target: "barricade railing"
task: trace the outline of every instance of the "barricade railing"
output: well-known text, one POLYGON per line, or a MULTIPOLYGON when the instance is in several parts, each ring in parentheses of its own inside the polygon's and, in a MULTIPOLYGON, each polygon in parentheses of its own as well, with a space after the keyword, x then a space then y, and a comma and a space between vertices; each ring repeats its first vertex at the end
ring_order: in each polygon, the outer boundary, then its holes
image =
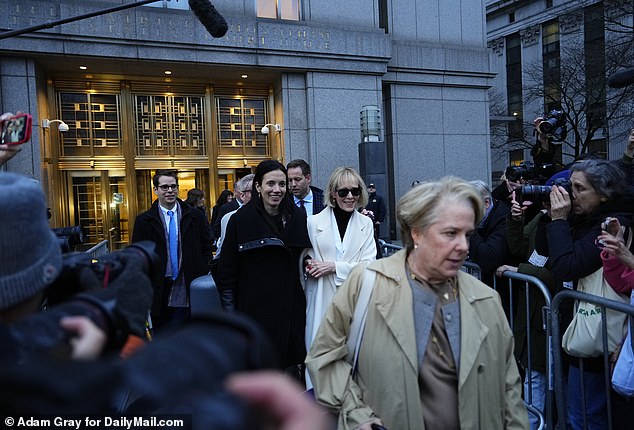
MULTIPOLYGON (((501 277, 506 279, 509 292, 508 296, 509 324, 514 332, 516 321, 514 311, 515 307, 513 289, 523 288, 523 300, 519 300, 521 296, 517 295, 518 301, 517 305, 523 305, 526 331, 525 338, 527 359, 524 371, 526 376, 523 382, 524 396, 524 402, 528 411, 536 417, 539 424, 535 429, 552 428, 553 416, 554 388, 554 380, 552 347, 553 343, 551 330, 550 315, 552 296, 546 285, 538 278, 534 276, 505 270, 501 277), (533 306, 538 297, 543 299, 540 315, 541 319, 541 326, 545 334, 545 369, 546 387, 544 391, 543 410, 540 406, 541 399, 533 399, 533 349, 534 345, 532 329, 533 306), (531 289, 539 293, 537 297, 531 297, 531 289)), ((497 290, 503 286, 499 284, 500 280, 496 279, 493 286, 497 290)), ((515 349, 524 347, 516 342, 515 349)))
POLYGON ((108 254, 109 252, 108 240, 103 240, 87 250, 83 252, 90 255, 93 257, 97 257, 108 254))
POLYGON ((402 249, 402 246, 401 246, 394 244, 389 243, 382 239, 378 240, 382 257, 387 257, 397 252, 402 249))
POLYGON ((471 275, 475 277, 479 280, 481 280, 481 269, 479 265, 473 262, 467 261, 465 261, 462 266, 461 269, 462 271, 471 275))
MULTIPOLYGON (((567 404, 568 400, 565 392, 566 378, 563 374, 562 328, 560 324, 561 304, 569 300, 581 300, 595 305, 601 308, 603 355, 602 353, 603 371, 607 403, 606 403, 608 422, 608 429, 613 429, 611 378, 608 344, 606 316, 606 308, 629 315, 629 325, 633 328, 634 320, 634 306, 629 304, 607 299, 603 297, 572 290, 565 290, 556 294, 553 299, 551 321, 552 329, 555 384, 556 391, 555 395, 557 410, 557 429, 567 429, 567 404)), ((584 428, 588 428, 587 422, 586 395, 593 395, 597 393, 585 393, 584 386, 584 359, 577 358, 581 377, 580 384, 581 389, 582 409, 584 420, 584 428)))

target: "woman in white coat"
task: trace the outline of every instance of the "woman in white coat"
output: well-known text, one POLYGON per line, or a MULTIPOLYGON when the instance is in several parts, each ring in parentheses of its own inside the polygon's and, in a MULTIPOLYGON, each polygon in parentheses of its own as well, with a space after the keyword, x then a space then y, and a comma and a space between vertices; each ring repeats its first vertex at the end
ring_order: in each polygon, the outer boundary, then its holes
MULTIPOLYGON (((326 192, 327 198, 327 207, 317 215, 308 216, 308 233, 313 248, 306 250, 303 260, 305 277, 304 284, 307 305, 305 341, 308 351, 324 314, 334 295, 336 290, 346 279, 351 269, 359 262, 376 260, 376 247, 373 234, 373 221, 357 211, 364 208, 368 200, 368 194, 363 178, 351 167, 339 167, 331 174, 326 192)), ((309 379, 306 387, 311 389, 309 379)))

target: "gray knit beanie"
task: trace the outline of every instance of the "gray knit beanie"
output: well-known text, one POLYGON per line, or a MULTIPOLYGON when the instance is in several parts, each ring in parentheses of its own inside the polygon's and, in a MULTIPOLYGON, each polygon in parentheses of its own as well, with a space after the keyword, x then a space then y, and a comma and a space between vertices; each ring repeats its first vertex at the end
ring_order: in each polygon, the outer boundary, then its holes
POLYGON ((33 179, 13 173, 0 172, 0 310, 5 310, 31 298, 44 289, 55 280, 61 271, 62 263, 61 249, 58 240, 48 225, 45 198, 39 183, 33 179))

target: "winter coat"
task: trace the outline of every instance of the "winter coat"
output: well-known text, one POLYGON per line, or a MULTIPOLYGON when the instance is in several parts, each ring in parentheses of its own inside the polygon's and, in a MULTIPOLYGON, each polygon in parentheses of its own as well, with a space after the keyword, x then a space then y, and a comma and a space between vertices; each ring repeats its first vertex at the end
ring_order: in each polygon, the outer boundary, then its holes
POLYGON ((586 215, 573 215, 567 220, 553 220, 546 227, 548 246, 549 265, 556 280, 561 281, 574 281, 575 289, 577 280, 594 272, 603 266, 600 256, 601 250, 595 245, 595 240, 601 232, 601 222, 608 216, 619 218, 621 225, 629 227, 632 217, 633 199, 629 196, 623 196, 618 200, 601 205, 594 214, 586 215))
POLYGON ((307 249, 304 255, 309 255, 314 259, 320 261, 335 261, 336 273, 317 278, 302 278, 307 301, 306 318, 306 347, 309 348, 325 312, 339 286, 343 284, 351 269, 358 263, 362 261, 373 261, 376 257, 376 248, 373 233, 373 224, 370 218, 354 211, 348 223, 344 237, 342 242, 335 218, 333 208, 328 207, 316 215, 309 216, 307 221, 308 227, 308 233, 313 249, 307 249), (342 243, 343 254, 337 259, 337 242, 342 243))
MULTIPOLYGON (((359 354, 357 373, 354 379, 349 377, 351 366, 345 359, 348 352, 346 343, 357 298, 362 282, 364 267, 359 265, 353 269, 345 283, 339 288, 328 310, 308 355, 306 362, 315 387, 315 395, 320 402, 335 409, 340 409, 340 429, 351 429, 375 417, 381 418, 387 428, 403 430, 424 430, 424 423, 418 381, 419 372, 414 323, 412 294, 405 268, 406 251, 402 250, 390 257, 371 263, 367 268, 378 273, 367 313, 367 320, 359 354)), ((458 271, 457 280, 459 295, 461 325, 458 394, 460 429, 528 429, 527 413, 521 398, 520 379, 513 354, 513 338, 496 292, 471 276, 458 271)))
MULTIPOLYGON (((196 278, 209 273, 209 265, 212 257, 211 244, 207 223, 204 214, 199 210, 195 209, 178 199, 176 203, 180 205, 181 213, 179 223, 180 251, 180 270, 183 274, 185 283, 188 289, 191 282, 196 278)), ((161 218, 160 210, 158 206, 158 199, 152 205, 150 209, 137 216, 134 226, 131 243, 147 240, 154 242, 156 246, 155 250, 160 262, 156 268, 161 274, 165 273, 168 259, 167 252, 167 242, 165 228, 161 218)), ((154 294, 153 313, 159 312, 163 297, 168 291, 161 289, 154 294)))
POLYGON ((264 217, 263 210, 253 199, 233 214, 228 223, 217 269, 216 283, 221 293, 226 290, 233 292, 235 309, 246 314, 255 320, 269 336, 277 352, 282 367, 302 363, 305 357, 304 335, 306 302, 300 282, 299 257, 303 249, 310 246, 306 226, 306 218, 299 208, 292 205, 291 215, 283 229, 278 232, 264 217))
POLYGON ((470 261, 477 263, 481 270, 481 280, 490 286, 493 286, 493 277, 496 269, 503 264, 511 264, 509 251, 506 239, 506 218, 510 211, 510 207, 506 202, 500 201, 494 201, 494 205, 486 219, 479 225, 471 236, 469 250, 469 257, 470 261))

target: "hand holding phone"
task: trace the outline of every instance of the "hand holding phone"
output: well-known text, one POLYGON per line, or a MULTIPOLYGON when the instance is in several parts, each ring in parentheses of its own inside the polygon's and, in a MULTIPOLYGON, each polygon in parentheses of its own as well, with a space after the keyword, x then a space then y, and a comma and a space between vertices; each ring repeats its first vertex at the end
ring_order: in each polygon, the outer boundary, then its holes
POLYGON ((617 237, 623 233, 624 228, 620 224, 618 218, 612 217, 607 217, 602 223, 600 228, 605 231, 612 235, 617 237))
POLYGON ((30 114, 21 113, 21 114, 14 115, 4 119, 0 120, 0 144, 7 145, 18 145, 26 142, 31 139, 32 123, 32 118, 30 114))

